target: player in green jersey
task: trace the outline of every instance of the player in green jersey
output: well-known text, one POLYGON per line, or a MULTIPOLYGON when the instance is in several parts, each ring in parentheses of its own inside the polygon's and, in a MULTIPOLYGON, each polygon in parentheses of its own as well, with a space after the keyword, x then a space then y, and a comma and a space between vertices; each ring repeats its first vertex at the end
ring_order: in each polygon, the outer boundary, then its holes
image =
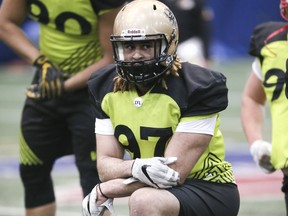
POLYGON ((97 167, 102 183, 97 185, 83 201, 83 215, 88 216, 102 215, 104 211, 109 210, 114 214, 113 205, 113 198, 129 196, 129 207, 130 215, 171 215, 192 216, 197 215, 232 216, 237 215, 239 207, 239 195, 233 174, 231 164, 225 161, 225 148, 222 134, 219 129, 220 125, 220 112, 228 106, 226 80, 225 75, 185 62, 180 62, 176 52, 178 41, 178 27, 176 19, 171 11, 165 4, 155 0, 135 0, 125 6, 118 14, 115 20, 113 33, 111 40, 114 51, 115 64, 110 65, 93 74, 88 83, 92 106, 96 117, 95 130, 97 142, 97 167), (125 150, 130 153, 131 159, 122 160, 125 150))
POLYGON ((56 160, 64 155, 75 154, 75 162, 79 171, 80 181, 85 197, 99 181, 96 165, 94 121, 90 111, 88 90, 86 83, 92 72, 99 69, 108 64, 113 62, 113 50, 109 40, 113 27, 114 18, 124 2, 123 0, 95 0, 87 1, 65 0, 4 0, 1 5, 0 18, 0 38, 25 60, 35 66, 36 70, 33 80, 27 91, 27 97, 22 114, 20 138, 20 172, 25 191, 25 201, 26 215, 49 216, 54 216, 56 211, 55 197, 51 175, 51 171, 56 160), (40 25, 39 45, 33 45, 23 33, 19 26, 27 14, 40 25))
MULTIPOLYGON (((250 55, 255 57, 252 67, 252 71, 245 86, 242 99, 241 117, 244 132, 250 145, 250 151, 256 164, 266 173, 271 173, 276 170, 282 170, 284 175, 283 180, 282 190, 285 195, 286 209, 288 215, 288 150, 287 146, 288 142, 288 138, 287 134, 288 126, 286 119, 288 119, 288 76, 287 72, 288 66, 287 62, 288 56, 287 30, 288 28, 287 22, 266 22, 256 26, 251 36, 250 47, 249 51, 250 55), (263 139, 263 132, 265 113, 265 107, 266 101, 269 105, 272 122, 272 145, 263 139)), ((280 11, 283 18, 288 21, 288 0, 280 0, 280 11)))

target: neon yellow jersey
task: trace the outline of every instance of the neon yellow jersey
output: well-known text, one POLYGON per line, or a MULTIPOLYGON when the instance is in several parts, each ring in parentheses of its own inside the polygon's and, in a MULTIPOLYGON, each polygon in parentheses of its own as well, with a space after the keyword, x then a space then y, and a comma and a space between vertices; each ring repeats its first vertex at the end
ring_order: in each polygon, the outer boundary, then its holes
POLYGON ((219 129, 220 121, 219 112, 225 109, 228 104, 227 96, 226 79, 222 74, 204 69, 187 63, 183 63, 180 73, 180 77, 171 77, 167 80, 168 90, 164 89, 158 85, 154 86, 150 91, 143 96, 139 97, 135 89, 128 91, 113 93, 113 79, 116 75, 115 67, 111 65, 95 73, 88 83, 89 90, 94 100, 94 110, 96 118, 101 119, 110 119, 114 129, 114 134, 120 143, 130 154, 132 158, 144 158, 158 156, 163 156, 167 145, 176 128, 180 122, 191 121, 208 118, 217 115, 217 122, 214 131, 214 135, 208 147, 195 166, 188 177, 223 183, 230 182, 234 182, 234 178, 231 164, 224 160, 225 154, 225 148, 222 134, 219 129), (137 101, 140 101, 139 106, 137 101))
POLYGON ((104 0, 87 1, 75 0, 37 0, 39 1, 28 0, 29 16, 40 24, 39 46, 40 46, 41 53, 45 54, 53 63, 59 66, 62 70, 71 74, 75 74, 101 58, 102 52, 99 42, 98 21, 99 16, 112 8, 120 6, 125 1, 121 0, 109 1, 109 3, 104 0))
POLYGON ((251 38, 250 49, 250 55, 258 57, 261 67, 263 82, 263 88, 271 111, 272 127, 272 151, 271 158, 273 166, 277 169, 288 167, 288 138, 287 134, 288 126, 288 92, 287 81, 288 53, 287 30, 286 30, 271 38, 265 45, 264 40, 273 32, 287 24, 283 22, 269 22, 256 26, 251 38))

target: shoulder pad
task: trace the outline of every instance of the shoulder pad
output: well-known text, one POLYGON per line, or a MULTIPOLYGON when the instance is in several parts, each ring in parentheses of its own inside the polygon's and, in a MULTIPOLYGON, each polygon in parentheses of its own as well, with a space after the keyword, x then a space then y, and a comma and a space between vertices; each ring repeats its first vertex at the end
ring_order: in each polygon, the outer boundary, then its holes
MULTIPOLYGON (((261 50, 265 44, 264 43, 264 42, 269 35, 278 29, 279 29, 287 24, 288 23, 282 22, 267 22, 258 25, 255 27, 251 35, 250 39, 249 54, 256 57, 260 55, 261 50)), ((276 37, 271 40, 268 42, 276 41, 274 40, 279 40, 279 37, 276 37)), ((284 40, 287 40, 287 36, 286 39, 284 40)), ((278 35, 281 36, 281 34, 278 35)))

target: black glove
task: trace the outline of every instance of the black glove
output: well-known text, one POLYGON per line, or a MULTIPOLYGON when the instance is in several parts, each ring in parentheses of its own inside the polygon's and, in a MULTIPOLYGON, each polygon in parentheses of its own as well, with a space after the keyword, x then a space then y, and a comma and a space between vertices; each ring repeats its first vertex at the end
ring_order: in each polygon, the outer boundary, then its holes
POLYGON ((53 99, 61 96, 64 92, 64 83, 63 74, 60 70, 60 69, 53 65, 54 64, 50 61, 49 61, 47 57, 43 55, 41 55, 35 60, 33 64, 36 68, 36 72, 39 78, 37 84, 34 84, 28 87, 26 93, 27 97, 34 99, 53 99))

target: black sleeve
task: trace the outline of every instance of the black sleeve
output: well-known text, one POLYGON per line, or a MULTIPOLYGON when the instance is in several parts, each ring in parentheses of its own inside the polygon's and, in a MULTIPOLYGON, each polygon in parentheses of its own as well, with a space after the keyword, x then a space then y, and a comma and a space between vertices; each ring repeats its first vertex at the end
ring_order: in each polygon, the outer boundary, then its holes
POLYGON ((224 74, 203 68, 198 66, 185 63, 183 66, 183 75, 185 76, 187 93, 187 100, 188 102, 187 109, 184 111, 183 116, 200 115, 207 115, 219 112, 225 109, 228 105, 228 89, 226 85, 226 78, 224 74))
POLYGON ((114 83, 113 79, 117 74, 115 68, 115 64, 111 64, 93 73, 87 83, 88 87, 90 104, 93 116, 97 117, 98 118, 107 118, 107 116, 103 111, 101 107, 102 101, 105 95, 108 93, 113 91, 114 83))
POLYGON ((185 117, 214 114, 221 111, 225 109, 228 105, 228 89, 226 85, 226 77, 222 73, 213 71, 187 62, 182 63, 182 68, 179 72, 179 77, 170 76, 170 78, 166 80, 168 85, 167 94, 175 100, 181 110, 181 115, 185 117))

